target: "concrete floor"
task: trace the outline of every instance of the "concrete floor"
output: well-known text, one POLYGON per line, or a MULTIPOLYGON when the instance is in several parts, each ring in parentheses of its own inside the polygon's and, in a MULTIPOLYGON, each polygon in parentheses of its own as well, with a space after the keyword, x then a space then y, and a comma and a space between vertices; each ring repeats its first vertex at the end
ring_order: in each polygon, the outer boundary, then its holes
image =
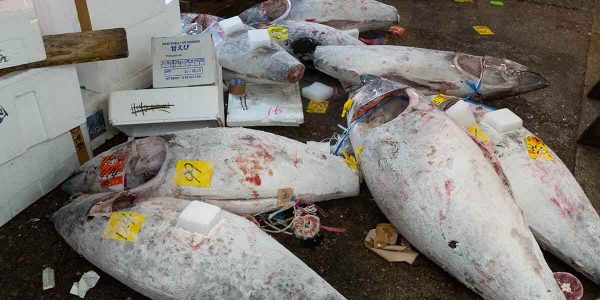
MULTIPOLYGON (((561 158, 574 173, 596 208, 600 210, 600 150, 576 145, 578 134, 600 113, 600 102, 585 99, 585 94, 600 78, 600 1, 586 0, 538 0, 506 1, 503 7, 492 6, 486 1, 477 1, 473 4, 459 4, 449 0, 430 1, 416 0, 383 0, 397 7, 401 17, 401 23, 408 31, 403 37, 387 36, 387 43, 505 57, 522 63, 544 74, 552 84, 549 88, 529 94, 489 103, 494 106, 510 108, 524 119, 526 127, 543 139, 561 158), (494 36, 479 36, 472 29, 472 25, 486 25, 494 31, 494 36)), ((322 207, 329 215, 321 220, 326 225, 347 228, 347 234, 326 233, 323 245, 308 249, 295 239, 284 236, 274 236, 349 299, 477 299, 478 297, 430 261, 421 255, 413 265, 387 263, 363 247, 362 240, 369 229, 386 220, 373 201, 367 188, 363 185, 361 195, 354 198, 325 202, 322 207)), ((86 299, 142 299, 145 298, 99 270, 81 257, 63 242, 46 218, 67 201, 66 195, 56 189, 37 202, 0 229, 0 299, 53 299, 76 298, 68 293, 72 284, 82 273, 94 269, 102 276, 97 286, 88 293, 86 299), (47 265, 55 269, 57 287, 47 291, 41 291, 41 272, 47 265)), ((298 128, 266 128, 262 129, 303 141, 324 139, 337 130, 336 123, 343 123, 339 115, 346 95, 342 94, 333 99, 325 115, 305 114, 306 124, 298 128)), ((194 11, 229 16, 239 13, 248 5, 248 1, 228 0, 217 3, 197 3, 192 6, 194 11)), ((596 299, 600 297, 600 288, 579 275, 585 287, 584 299, 596 299)), ((303 85, 317 80, 333 85, 337 84, 335 80, 314 72, 307 72, 303 85)), ((546 253, 548 262, 554 271, 576 272, 546 253)))

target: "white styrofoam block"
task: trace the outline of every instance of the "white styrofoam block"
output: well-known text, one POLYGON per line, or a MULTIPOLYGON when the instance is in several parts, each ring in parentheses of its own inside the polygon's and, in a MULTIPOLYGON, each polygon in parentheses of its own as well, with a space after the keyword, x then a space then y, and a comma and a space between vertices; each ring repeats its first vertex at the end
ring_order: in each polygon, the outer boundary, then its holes
POLYGON ((158 88, 216 84, 218 79, 218 73, 217 71, 220 67, 216 56, 216 52, 211 34, 198 34, 196 35, 179 35, 170 37, 156 38, 152 38, 153 78, 153 87, 158 88))
POLYGON ((0 165, 0 182, 2 182, 2 195, 0 199, 0 227, 45 194, 49 192, 70 176, 79 166, 76 150, 70 132, 67 132, 57 137, 41 143, 29 149, 19 156, 0 165))
POLYGON ((267 29, 257 29, 253 30, 249 30, 248 33, 248 40, 251 50, 258 49, 256 48, 270 47, 271 45, 271 41, 270 36, 267 29))
POLYGON ((329 142, 321 142, 311 141, 307 141, 307 146, 316 151, 327 154, 330 154, 331 150, 331 146, 329 142))
POLYGON ((246 84, 246 95, 241 97, 229 93, 228 100, 227 126, 233 127, 236 126, 298 126, 304 122, 304 117, 302 103, 298 84, 246 84))
POLYGON ((319 101, 324 101, 332 97, 333 93, 333 88, 319 82, 315 82, 309 86, 302 88, 302 96, 310 100, 319 101))
POLYGON ((207 235, 210 231, 221 219, 221 208, 207 203, 196 201, 192 201, 180 214, 177 219, 177 227, 190 231, 207 235))
POLYGON ((46 54, 39 25, 35 8, 31 0, 2 0, 0 3, 0 69, 6 68, 39 61, 46 59, 46 54))
POLYGON ((225 118, 224 114, 223 91, 221 85, 203 86, 140 90, 111 92, 109 98, 109 122, 129 136, 138 137, 165 134, 188 129, 223 126, 225 118))
POLYGON ((357 28, 353 28, 351 29, 343 30, 343 32, 349 35, 358 39, 359 37, 359 33, 360 33, 358 29, 357 28))
POLYGON ((43 35, 49 35, 79 32, 81 31, 80 24, 77 15, 75 1, 71 0, 33 0, 37 11, 40 29, 43 35))
POLYGON ((482 122, 487 124, 501 134, 503 134, 515 130, 519 129, 523 127, 523 120, 509 109, 505 108, 486 113, 483 118, 482 122))
POLYGON ((98 93, 84 89, 81 89, 86 118, 86 124, 85 128, 91 141, 90 148, 95 150, 119 132, 115 127, 111 126, 108 120, 108 101, 109 95, 98 93))
POLYGON ((469 104, 463 100, 459 100, 458 102, 446 110, 446 114, 456 123, 462 128, 467 129, 471 126, 476 122, 469 104))
MULTIPOLYGON (((81 84, 86 89, 101 93, 107 93, 117 90, 126 82, 148 68, 152 66, 151 43, 151 38, 158 37, 170 36, 179 34, 181 30, 179 5, 178 1, 171 1, 164 12, 131 27, 126 28, 129 51, 129 57, 115 60, 84 63, 76 65, 81 84)), ((137 82, 137 86, 132 88, 146 88, 152 85, 152 79, 151 75, 143 81, 137 82)))
POLYGON ((67 131, 85 122, 84 109, 77 75, 73 66, 54 67, 35 69, 8 75, 0 78, 0 136, 4 137, 0 147, 0 165, 5 162, 23 153, 29 148, 46 140, 55 138, 67 131))
POLYGON ((240 31, 245 30, 246 27, 242 20, 237 16, 220 21, 219 25, 224 32, 228 35, 240 31))

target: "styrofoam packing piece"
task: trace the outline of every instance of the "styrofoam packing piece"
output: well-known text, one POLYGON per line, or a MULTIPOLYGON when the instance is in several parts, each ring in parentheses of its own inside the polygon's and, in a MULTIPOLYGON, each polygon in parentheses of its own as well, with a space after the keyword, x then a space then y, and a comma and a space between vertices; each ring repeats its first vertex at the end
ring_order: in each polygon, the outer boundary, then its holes
POLYGON ((329 142, 321 142, 311 141, 307 141, 307 143, 306 144, 312 149, 316 151, 328 154, 331 152, 331 146, 329 142))
POLYGON ((463 100, 459 100, 458 102, 448 109, 447 108, 446 113, 456 124, 465 129, 467 129, 471 126, 476 122, 469 104, 463 100))
POLYGON ((360 33, 358 29, 357 28, 353 28, 351 29, 343 30, 343 32, 349 35, 358 39, 359 37, 359 33, 360 33))
POLYGON ((225 33, 225 34, 229 35, 239 31, 245 30, 245 25, 241 19, 237 16, 236 16, 223 20, 219 22, 219 25, 225 33))
POLYGON ((43 270, 42 275, 43 290, 47 290, 55 287, 55 274, 53 269, 49 267, 48 267, 43 270))
POLYGON ((523 127, 523 120, 509 109, 505 108, 489 112, 484 115, 482 122, 488 125, 501 134, 504 134, 511 131, 519 129, 523 127))
POLYGON ((332 97, 333 93, 333 88, 319 82, 315 82, 309 86, 302 88, 302 96, 310 100, 319 101, 324 101, 332 97))
POLYGON ((267 29, 256 29, 254 30, 249 30, 248 33, 248 39, 250 46, 251 50, 253 50, 259 48, 267 48, 271 46, 271 41, 270 36, 267 29))
POLYGON ((97 283, 100 277, 96 272, 92 271, 87 271, 89 272, 84 273, 79 281, 74 283, 69 293, 75 295, 83 299, 89 289, 94 288, 97 283))
POLYGON ((202 234, 207 235, 210 231, 221 219, 221 208, 207 203, 196 201, 192 201, 180 214, 177 219, 177 227, 190 231, 202 234))
POLYGON ((36 10, 31 0, 2 0, 0 3, 0 69, 6 68, 39 61, 46 59, 46 54, 38 21, 36 10))

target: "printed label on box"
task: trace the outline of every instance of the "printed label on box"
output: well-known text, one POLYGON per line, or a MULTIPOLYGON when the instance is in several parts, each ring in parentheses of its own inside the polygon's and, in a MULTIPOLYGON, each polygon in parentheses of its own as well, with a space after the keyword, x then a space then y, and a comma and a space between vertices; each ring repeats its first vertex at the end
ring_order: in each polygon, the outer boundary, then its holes
POLYGON ((99 111, 87 117, 86 122, 90 140, 94 140, 95 139, 99 136, 107 131, 103 112, 102 110, 99 111))
POLYGON ((161 68, 163 68, 164 80, 169 80, 200 79, 204 73, 205 58, 192 58, 190 59, 183 59, 165 60, 161 61, 161 68))

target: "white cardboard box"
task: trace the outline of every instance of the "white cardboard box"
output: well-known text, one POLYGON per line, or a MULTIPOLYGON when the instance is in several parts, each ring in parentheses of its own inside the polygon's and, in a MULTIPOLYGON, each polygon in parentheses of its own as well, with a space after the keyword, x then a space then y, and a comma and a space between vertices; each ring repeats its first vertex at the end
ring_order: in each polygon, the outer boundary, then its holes
POLYGON ((298 84, 246 84, 246 95, 241 97, 229 93, 228 100, 227 126, 233 127, 240 126, 298 126, 304 122, 303 108, 298 84))
POLYGON ((3 140, 0 144, 0 165, 22 154, 29 148, 50 139, 54 139, 73 128, 85 122, 84 108, 76 72, 74 66, 61 66, 28 70, 23 72, 10 74, 0 78, 0 135, 3 140))
POLYGON ((182 130, 209 127, 224 126, 223 88, 219 85, 203 86, 125 91, 110 92, 109 105, 109 115, 110 123, 129 136, 136 137, 156 135, 171 133, 182 130))
MULTIPOLYGON (((151 38, 154 37, 177 35, 181 30, 179 4, 178 1, 171 1, 166 10, 159 14, 130 27, 126 28, 129 48, 129 57, 116 60, 93 62, 76 65, 81 84, 86 89, 101 93, 108 93, 117 89, 120 84, 141 72, 152 65, 151 48, 151 38)), ((140 83, 134 88, 146 88, 152 85, 152 78, 150 77, 140 83)))
POLYGON ((70 131, 68 131, 53 139, 45 141, 31 148, 21 155, 0 165, 0 181, 2 185, 2 192, 0 196, 0 227, 38 199, 49 192, 70 176, 79 166, 76 150, 70 131))
POLYGON ((177 87, 201 85, 212 85, 217 83, 218 77, 217 71, 220 67, 216 57, 216 52, 211 35, 205 34, 197 35, 181 35, 169 37, 152 38, 153 78, 153 88, 177 87))
POLYGON ((46 54, 39 25, 35 8, 31 0, 2 0, 0 3, 0 69, 16 66, 33 62, 41 61, 46 59, 46 54))

